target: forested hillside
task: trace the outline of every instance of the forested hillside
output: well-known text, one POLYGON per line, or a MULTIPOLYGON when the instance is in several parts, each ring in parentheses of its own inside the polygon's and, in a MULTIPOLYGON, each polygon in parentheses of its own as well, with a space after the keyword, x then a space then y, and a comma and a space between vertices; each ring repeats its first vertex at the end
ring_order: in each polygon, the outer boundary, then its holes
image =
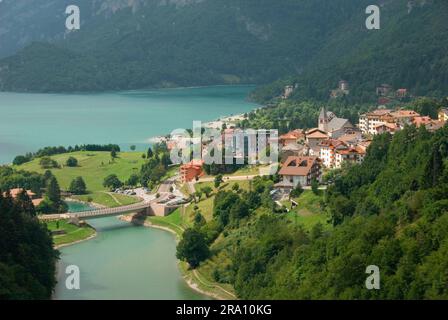
POLYGON ((383 83, 391 84, 393 88, 408 88, 413 95, 430 95, 442 97, 448 88, 447 70, 448 62, 446 58, 448 30, 446 22, 448 18, 448 3, 444 1, 396 1, 383 1, 384 5, 381 8, 381 30, 370 31, 362 27, 364 17, 357 16, 339 29, 309 62, 299 77, 293 75, 261 88, 252 96, 259 101, 267 101, 281 94, 286 84, 297 84, 293 99, 314 98, 327 101, 331 89, 337 88, 338 82, 343 79, 350 83, 350 94, 347 100, 354 102, 371 102, 376 99, 375 92, 376 87, 383 83))
MULTIPOLYGON (((426 93, 440 95, 447 86, 446 36, 447 2, 440 0, 382 0, 381 30, 370 31, 365 28, 365 8, 372 3, 366 0, 276 0, 248 1, 236 0, 220 1, 204 0, 200 1, 158 0, 110 1, 102 0, 93 2, 78 1, 82 15, 81 30, 65 34, 63 39, 32 44, 15 55, 0 61, 0 89, 23 91, 91 91, 169 86, 182 86, 239 83, 269 83, 278 79, 285 79, 268 90, 264 89, 254 96, 258 100, 263 101, 279 93, 285 83, 298 83, 295 98, 311 97, 327 100, 329 90, 335 88, 342 77, 351 83, 353 96, 368 101, 374 93, 376 85, 386 82, 398 87, 407 87, 417 94, 426 93)), ((60 28, 64 30, 65 26, 59 17, 60 28)))
POLYGON ((409 127, 394 136, 385 135, 377 137, 370 148, 365 162, 337 180, 335 185, 329 190, 327 203, 335 228, 331 232, 305 237, 293 237, 286 226, 273 217, 261 219, 254 227, 255 234, 242 244, 235 257, 236 269, 235 286, 242 297, 249 298, 360 299, 371 298, 394 299, 431 299, 448 297, 447 286, 448 276, 446 272, 448 247, 448 203, 446 196, 448 189, 448 127, 432 135, 424 129, 409 127), (366 277, 365 270, 367 265, 378 265, 381 271, 381 290, 365 290, 364 283, 366 277), (263 242, 270 244, 275 250, 264 251, 263 242), (270 228, 264 228, 267 222, 270 228))
MULTIPOLYGON (((206 224, 199 219, 195 227, 187 232, 195 235, 195 245, 202 242, 201 256, 194 257, 202 263, 199 270, 210 270, 216 281, 233 285, 239 298, 246 299, 444 299, 448 298, 448 200, 448 126, 432 134, 423 127, 409 126, 394 135, 386 134, 376 136, 363 163, 343 169, 335 177, 335 182, 322 197, 321 211, 328 213, 330 226, 319 223, 305 226, 290 219, 289 215, 279 210, 270 198, 269 193, 276 178, 256 178, 249 191, 221 192, 215 198, 213 211, 214 219, 206 224), (381 290, 368 290, 365 285, 366 269, 370 265, 379 266, 381 277, 381 290)), ((184 240, 178 249, 182 256, 188 256, 188 240, 184 240)), ((195 268, 200 264, 195 260, 195 268)))

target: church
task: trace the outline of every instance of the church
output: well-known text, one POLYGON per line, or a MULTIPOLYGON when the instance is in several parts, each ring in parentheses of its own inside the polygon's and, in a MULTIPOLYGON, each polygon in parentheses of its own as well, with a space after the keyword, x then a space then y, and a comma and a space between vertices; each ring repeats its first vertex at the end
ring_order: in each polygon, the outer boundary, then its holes
POLYGON ((342 136, 348 132, 355 129, 355 128, 348 119, 339 118, 332 112, 326 110, 328 109, 324 106, 321 110, 318 121, 318 128, 319 130, 327 133, 331 138, 336 139, 342 136))

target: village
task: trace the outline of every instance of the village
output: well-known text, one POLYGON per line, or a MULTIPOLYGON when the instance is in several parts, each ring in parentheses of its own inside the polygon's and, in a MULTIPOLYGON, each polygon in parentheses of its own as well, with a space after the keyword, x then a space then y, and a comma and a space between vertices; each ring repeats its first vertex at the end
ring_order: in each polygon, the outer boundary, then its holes
MULTIPOLYGON (((364 159, 374 136, 387 132, 393 134, 408 125, 425 126, 428 131, 432 132, 443 127, 448 119, 448 109, 441 109, 436 120, 427 116, 423 116, 412 110, 398 108, 394 109, 388 109, 383 105, 372 111, 359 115, 359 124, 352 124, 348 119, 340 118, 326 107, 322 107, 315 128, 307 129, 298 128, 279 136, 268 130, 256 130, 256 134, 260 136, 266 136, 268 147, 278 147, 279 168, 278 173, 280 180, 274 187, 273 194, 277 192, 286 197, 299 185, 303 188, 310 188, 313 182, 324 183, 324 174, 335 169, 340 169, 353 164, 360 164, 364 159)), ((244 119, 243 115, 222 119, 205 125, 216 129, 221 128, 222 141, 226 149, 231 149, 236 163, 243 158, 245 154, 241 152, 242 148, 237 148, 235 137, 241 134, 241 129, 237 127, 238 120, 244 119)), ((179 171, 179 176, 182 183, 194 183, 200 181, 206 174, 204 170, 204 159, 193 159, 192 161, 181 165, 179 171)), ((169 150, 188 143, 184 137, 171 136, 166 139, 169 150)), ((201 145, 203 158, 209 151, 210 147, 210 141, 202 141, 201 145)), ((341 83, 342 87, 340 90, 347 90, 347 83, 341 83)), ((291 87, 286 87, 285 95, 290 94, 291 87)), ((243 150, 248 151, 247 140, 245 140, 243 150)), ((405 94, 405 89, 399 90, 398 94, 405 94)), ((380 96, 387 93, 379 92, 380 96)))

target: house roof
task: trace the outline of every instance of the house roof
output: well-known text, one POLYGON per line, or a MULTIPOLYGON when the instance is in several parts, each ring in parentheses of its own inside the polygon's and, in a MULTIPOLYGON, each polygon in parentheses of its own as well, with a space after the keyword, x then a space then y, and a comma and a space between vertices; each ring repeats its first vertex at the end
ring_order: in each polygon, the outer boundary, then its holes
POLYGON ((362 146, 357 145, 356 147, 355 145, 355 150, 360 154, 361 154, 365 155, 366 153, 366 149, 362 146))
MULTIPOLYGON (((359 153, 357 149, 355 148, 348 148, 344 149, 337 149, 335 152, 339 154, 344 155, 359 153)), ((363 151, 362 153, 364 153, 363 151)))
POLYGON ((322 141, 318 144, 322 147, 333 147, 335 148, 341 145, 345 145, 346 144, 342 141, 334 139, 328 139, 323 141, 322 141))
POLYGON ((280 150, 285 151, 300 151, 304 149, 304 146, 296 143, 291 143, 281 148, 283 149, 280 150))
POLYGON ((306 138, 319 139, 327 139, 328 137, 328 135, 320 130, 316 129, 317 130, 311 129, 313 130, 308 131, 306 138))
POLYGON ((445 123, 446 122, 440 121, 435 120, 430 123, 425 125, 427 129, 427 130, 431 131, 435 131, 443 127, 444 127, 445 123))
POLYGON ((291 131, 285 134, 280 136, 279 138, 282 140, 296 140, 302 137, 304 137, 304 131, 300 129, 296 129, 296 130, 291 131))
POLYGON ((317 157, 300 157, 292 156, 288 157, 279 172, 280 175, 297 176, 308 176, 308 175, 315 164, 319 161, 317 157))
POLYGON ((367 149, 370 145, 372 142, 372 140, 362 140, 364 141, 360 141, 357 146, 362 148, 367 149))
POLYGON ((39 206, 43 201, 43 199, 33 199, 32 202, 35 207, 39 206))
POLYGON ((181 166, 181 169, 201 169, 204 163, 204 161, 202 160, 192 160, 192 161, 188 163, 181 166))
POLYGON ((396 130, 398 128, 396 124, 392 123, 381 123, 377 125, 373 128, 375 129, 379 129, 377 128, 384 127, 392 130, 396 130))
POLYGON ((420 116, 420 114, 412 110, 398 110, 390 113, 394 118, 412 117, 416 117, 420 116))
MULTIPOLYGON (((13 188, 15 189, 10 189, 9 191, 12 197, 15 198, 25 189, 19 188, 13 188)), ((35 196, 37 195, 30 190, 26 190, 26 192, 30 198, 35 196)), ((6 194, 5 192, 4 194, 6 194)))
POLYGON ((418 116, 420 117, 415 117, 413 120, 413 124, 415 124, 418 128, 418 126, 423 125, 429 124, 433 121, 430 117, 426 116, 418 116))
POLYGON ((352 126, 352 125, 348 119, 346 119, 334 117, 327 125, 327 128, 329 132, 331 132, 339 130, 345 127, 348 127, 352 126))
POLYGON ((355 142, 361 139, 361 135, 358 133, 347 133, 337 139, 345 143, 354 142, 355 142))
POLYGON ((389 114, 392 110, 388 109, 376 109, 376 110, 369 112, 363 115, 363 116, 372 117, 376 117, 385 115, 389 114))

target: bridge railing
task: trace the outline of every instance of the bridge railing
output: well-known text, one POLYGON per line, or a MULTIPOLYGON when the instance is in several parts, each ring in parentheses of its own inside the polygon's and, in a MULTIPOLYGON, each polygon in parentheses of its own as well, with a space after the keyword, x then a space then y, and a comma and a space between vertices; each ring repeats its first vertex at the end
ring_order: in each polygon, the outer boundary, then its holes
POLYGON ((81 212, 73 214, 71 216, 79 218, 91 217, 98 216, 109 215, 125 213, 135 211, 142 210, 147 208, 151 205, 148 203, 138 203, 140 204, 136 204, 125 206, 113 208, 107 208, 81 212))

